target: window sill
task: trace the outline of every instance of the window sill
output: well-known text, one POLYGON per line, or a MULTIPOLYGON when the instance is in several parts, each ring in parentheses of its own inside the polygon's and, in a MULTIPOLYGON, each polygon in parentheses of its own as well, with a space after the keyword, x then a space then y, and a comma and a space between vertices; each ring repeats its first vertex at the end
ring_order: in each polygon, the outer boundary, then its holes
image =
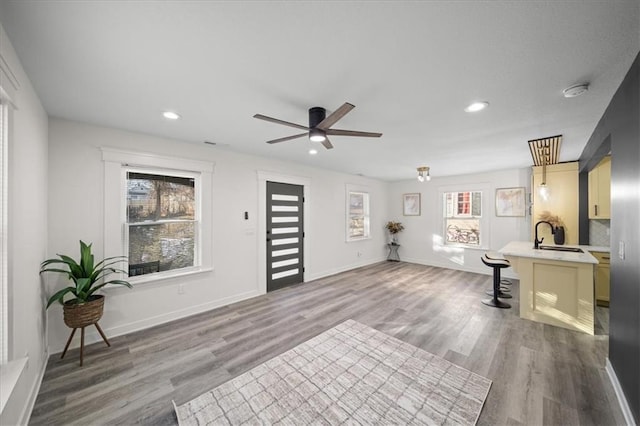
POLYGON ((28 363, 28 357, 17 359, 0 366, 0 413, 2 413, 12 393, 28 363))
POLYGON ((450 244, 445 244, 445 247, 449 247, 463 249, 479 250, 484 251, 490 250, 489 247, 481 246, 473 246, 461 244, 457 244, 449 243, 450 244))
POLYGON ((128 280, 132 285, 143 284, 162 281, 194 275, 211 272, 214 270, 213 267, 200 267, 198 268, 181 270, 179 271, 170 271, 164 272, 145 275, 135 276, 128 279, 128 280))
POLYGON ((360 237, 362 238, 357 238, 347 239, 346 242, 348 243, 362 241, 370 240, 373 238, 369 237, 360 237))

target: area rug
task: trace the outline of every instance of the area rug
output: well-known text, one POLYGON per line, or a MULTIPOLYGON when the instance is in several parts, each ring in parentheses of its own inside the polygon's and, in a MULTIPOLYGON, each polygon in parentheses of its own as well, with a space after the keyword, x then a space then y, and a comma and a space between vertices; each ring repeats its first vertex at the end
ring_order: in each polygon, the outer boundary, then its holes
POLYGON ((302 425, 379 424, 472 425, 476 423, 491 385, 491 381, 432 354, 352 320, 347 321, 258 366, 247 372, 176 408, 179 425, 235 425, 248 424, 264 425, 277 424, 302 425))

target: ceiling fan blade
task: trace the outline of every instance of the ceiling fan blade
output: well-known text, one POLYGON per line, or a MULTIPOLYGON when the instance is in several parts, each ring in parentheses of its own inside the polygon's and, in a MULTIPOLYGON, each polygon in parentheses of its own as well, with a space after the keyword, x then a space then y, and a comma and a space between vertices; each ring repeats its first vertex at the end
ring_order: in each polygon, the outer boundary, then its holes
POLYGON ((325 140, 321 142, 323 146, 327 149, 333 149, 333 145, 331 143, 328 138, 325 138, 325 140))
POLYGON ((364 137, 381 137, 383 133, 367 132, 357 131, 345 130, 333 129, 329 129, 325 131, 327 135, 349 136, 364 137))
POLYGON ((290 136, 277 139, 268 141, 265 143, 272 144, 282 142, 298 138, 309 135, 306 132, 301 134, 290 136))
POLYGON ((304 130, 309 130, 309 128, 298 124, 285 121, 270 117, 260 114, 256 114, 252 117, 259 119, 275 123, 304 130))
POLYGON ((346 102, 336 110, 322 121, 316 127, 323 130, 327 130, 328 129, 345 115, 352 110, 356 106, 346 102))

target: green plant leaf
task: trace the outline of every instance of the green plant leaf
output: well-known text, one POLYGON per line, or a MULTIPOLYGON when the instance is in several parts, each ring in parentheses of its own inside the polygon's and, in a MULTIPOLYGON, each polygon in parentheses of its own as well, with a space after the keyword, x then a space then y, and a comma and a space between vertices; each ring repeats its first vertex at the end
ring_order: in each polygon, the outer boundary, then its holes
POLYGON ((94 266, 94 257, 91 252, 91 248, 92 244, 87 245, 82 241, 80 239, 81 252, 81 256, 80 260, 81 268, 83 269, 85 276, 89 276, 93 270, 94 266))
POLYGON ((59 301, 60 304, 63 304, 63 299, 66 294, 70 292, 73 293, 75 289, 74 287, 67 287, 61 290, 60 290, 50 297, 47 304, 46 308, 48 309, 54 302, 59 301))
POLYGON ((87 295, 88 298, 90 296, 98 290, 105 286, 109 284, 117 285, 121 285, 125 286, 129 288, 133 288, 133 287, 129 282, 122 280, 112 280, 104 283, 94 287, 90 291, 87 295))
POLYGON ((44 272, 56 272, 68 275, 69 277, 69 279, 71 279, 71 275, 70 271, 62 269, 52 268, 43 268, 45 269, 41 269, 40 274, 41 274, 44 272))
POLYGON ((110 266, 108 265, 113 264, 121 262, 125 262, 128 258, 125 256, 112 256, 114 257, 109 257, 104 259, 94 266, 97 268, 100 267, 110 266))
POLYGON ((79 294, 83 294, 87 292, 90 288, 92 283, 90 279, 88 278, 78 278, 77 285, 77 291, 79 294))
POLYGON ((82 277, 83 276, 83 272, 81 267, 77 264, 75 260, 68 256, 58 254, 59 257, 69 266, 70 270, 74 275, 78 277, 82 277))

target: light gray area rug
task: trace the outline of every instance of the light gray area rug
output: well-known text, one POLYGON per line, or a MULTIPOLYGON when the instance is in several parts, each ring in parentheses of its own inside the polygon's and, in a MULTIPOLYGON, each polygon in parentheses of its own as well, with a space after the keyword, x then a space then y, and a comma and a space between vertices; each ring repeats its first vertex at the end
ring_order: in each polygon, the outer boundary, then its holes
POLYGON ((251 370, 176 408, 179 425, 268 425, 272 424, 295 425, 383 424, 472 425, 476 423, 491 385, 491 381, 432 354, 352 320, 347 321, 256 367, 251 370))

